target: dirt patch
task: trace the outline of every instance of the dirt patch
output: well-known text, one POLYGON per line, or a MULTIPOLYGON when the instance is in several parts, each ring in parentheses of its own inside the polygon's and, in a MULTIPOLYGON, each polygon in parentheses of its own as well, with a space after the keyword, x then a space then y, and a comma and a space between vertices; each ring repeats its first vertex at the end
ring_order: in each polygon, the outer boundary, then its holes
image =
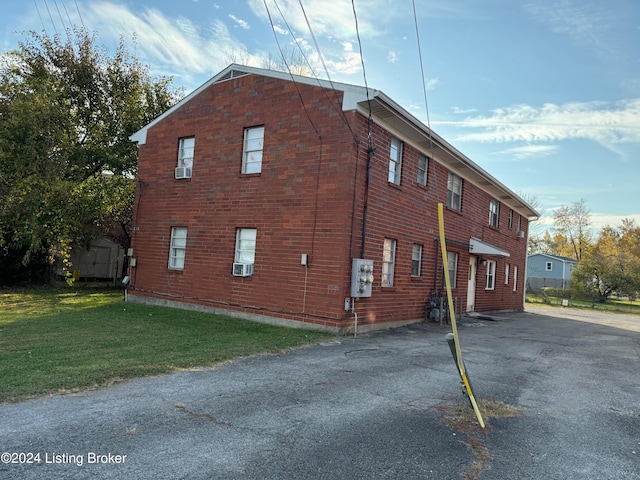
POLYGON ((475 398, 486 427, 481 429, 474 411, 468 401, 458 403, 454 406, 441 406, 440 408, 444 413, 442 420, 444 424, 465 435, 464 443, 470 448, 474 455, 474 464, 461 476, 465 480, 477 480, 480 474, 493 458, 484 440, 491 430, 490 418, 514 417, 519 415, 519 411, 513 406, 495 400, 475 398))

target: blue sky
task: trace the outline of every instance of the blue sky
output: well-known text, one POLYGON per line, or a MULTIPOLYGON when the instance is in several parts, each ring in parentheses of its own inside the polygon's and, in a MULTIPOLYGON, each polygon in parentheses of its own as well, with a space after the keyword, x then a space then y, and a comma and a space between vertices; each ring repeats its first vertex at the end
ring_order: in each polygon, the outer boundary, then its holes
MULTIPOLYGON (((551 223, 554 209, 584 199, 590 210, 594 227, 618 224, 625 216, 640 221, 640 2, 633 0, 462 0, 435 1, 414 0, 431 128, 516 193, 529 194, 537 200, 543 225, 551 223)), ((0 15, 2 52, 16 47, 25 29, 62 34, 70 24, 83 25, 98 36, 97 44, 113 46, 123 34, 132 52, 149 66, 153 75, 172 75, 175 85, 191 91, 232 62, 264 66, 266 58, 280 55, 275 37, 285 50, 303 49, 318 77, 327 78, 310 32, 309 24, 332 80, 365 85, 352 0, 265 0, 237 0, 122 0, 34 0, 30 2, 1 2, 0 15)), ((422 120, 427 120, 412 0, 354 0, 368 86, 381 90, 422 120)))

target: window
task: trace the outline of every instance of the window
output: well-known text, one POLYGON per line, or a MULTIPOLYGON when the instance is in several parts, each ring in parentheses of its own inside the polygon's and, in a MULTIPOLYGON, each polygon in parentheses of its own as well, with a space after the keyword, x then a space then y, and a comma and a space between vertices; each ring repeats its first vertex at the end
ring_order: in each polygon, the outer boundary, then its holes
POLYGON ((518 267, 516 266, 514 266, 513 273, 513 291, 516 292, 517 288, 517 281, 518 267))
POLYGON ((510 266, 507 262, 505 265, 505 277, 504 284, 507 285, 509 284, 509 277, 510 271, 509 273, 510 266))
POLYGON ((234 262, 244 264, 253 264, 255 259, 256 237, 257 230, 253 228, 238 228, 236 232, 236 245, 234 262))
POLYGON ((499 202, 496 200, 492 199, 490 202, 489 219, 489 225, 496 228, 498 227, 499 217, 499 202))
POLYGON ((244 144, 243 151, 242 174, 260 173, 261 171, 263 152, 264 130, 264 126, 263 126, 244 129, 244 144))
POLYGON ((516 226, 516 230, 519 231, 521 230, 521 215, 518 215, 516 226))
POLYGON ((545 270, 548 271, 552 271, 553 263, 549 261, 550 262, 546 262, 545 270))
POLYGON ((451 288, 456 288, 457 282, 456 277, 457 279, 457 273, 458 253, 452 252, 447 252, 447 268, 449 273, 449 277, 450 283, 451 288))
POLYGON ((513 209, 509 209, 508 218, 508 228, 511 229, 512 229, 513 225, 513 209))
POLYGON ((178 159, 175 174, 175 179, 186 178, 190 178, 192 174, 192 170, 195 144, 195 137, 187 137, 179 139, 178 159))
POLYGON ((421 185, 426 186, 427 182, 428 170, 428 159, 425 155, 420 155, 418 162, 418 171, 417 182, 421 185))
POLYGON ((383 287, 389 287, 393 286, 394 278, 394 266, 396 245, 396 241, 392 239, 384 239, 383 255, 382 270, 382 279, 381 283, 383 287))
POLYGON ((170 250, 169 259, 169 269, 182 270, 184 266, 186 247, 187 227, 172 227, 171 232, 170 250))
POLYGON ((412 250, 412 266, 411 275, 417 277, 421 275, 421 265, 422 251, 423 247, 420 245, 414 244, 412 250))
POLYGON ((400 185, 401 173, 402 143, 402 142, 396 138, 392 138, 391 142, 390 153, 389 169, 388 176, 388 181, 397 185, 400 185))
POLYGON ((486 283, 485 290, 495 290, 495 278, 496 266, 496 262, 489 260, 486 267, 486 283))
POLYGON ((462 179, 458 176, 450 172, 448 176, 447 193, 447 207, 459 211, 461 210, 462 179))

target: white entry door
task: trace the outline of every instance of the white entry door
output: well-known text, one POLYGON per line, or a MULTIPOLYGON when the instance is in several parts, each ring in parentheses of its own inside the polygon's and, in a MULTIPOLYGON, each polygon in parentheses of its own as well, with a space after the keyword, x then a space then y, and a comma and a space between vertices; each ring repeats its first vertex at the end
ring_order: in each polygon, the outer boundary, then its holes
POLYGON ((470 254, 469 261, 468 281, 467 296, 467 301, 466 312, 473 312, 474 310, 475 297, 476 281, 477 257, 470 254))

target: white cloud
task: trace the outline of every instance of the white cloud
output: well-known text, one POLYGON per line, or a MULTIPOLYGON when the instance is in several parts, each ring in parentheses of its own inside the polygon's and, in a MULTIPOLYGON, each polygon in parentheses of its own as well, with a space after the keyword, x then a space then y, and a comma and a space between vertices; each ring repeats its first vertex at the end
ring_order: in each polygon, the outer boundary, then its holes
POLYGON ((591 213, 591 219, 592 227, 598 229, 608 225, 612 227, 616 226, 621 225, 623 219, 630 219, 634 220, 637 225, 640 225, 640 214, 622 215, 616 215, 596 213, 591 213))
POLYGON ((477 112, 477 109, 473 108, 469 108, 465 109, 455 106, 454 106, 450 109, 452 114, 468 114, 477 112))
POLYGON ((391 63, 394 64, 398 62, 399 60, 399 53, 396 51, 389 51, 387 56, 387 60, 391 63))
POLYGON ((554 0, 556 1, 529 3, 523 8, 536 19, 549 27, 553 32, 567 36, 577 45, 584 45, 598 50, 606 49, 606 43, 604 39, 604 34, 612 24, 610 20, 610 12, 605 3, 590 3, 583 0, 578 1, 572 0, 554 0))
POLYGON ((150 63, 153 75, 170 75, 192 88, 201 82, 193 80, 197 76, 213 74, 240 56, 244 63, 259 64, 257 56, 248 53, 245 46, 231 34, 223 21, 215 20, 206 27, 199 26, 190 20, 183 17, 176 18, 167 16, 158 10, 150 8, 134 11, 124 5, 104 1, 89 4, 83 12, 83 22, 91 30, 97 32, 102 41, 109 40, 114 41, 122 35, 126 38, 135 37, 134 53, 141 61, 150 63))
POLYGON ((616 144, 633 143, 640 143, 640 98, 615 103, 597 102, 557 104, 546 104, 540 107, 525 105, 518 105, 497 109, 487 116, 471 116, 459 121, 442 121, 437 123, 472 131, 458 135, 457 141, 492 142, 550 142, 571 139, 585 139, 594 141, 614 151, 616 144))
MULTIPOLYGON (((305 49, 313 71, 322 72, 324 68, 312 39, 311 30, 319 45, 324 61, 331 76, 336 74, 349 75, 360 72, 362 68, 362 62, 360 58, 359 47, 346 48, 347 45, 358 45, 355 17, 351 0, 335 0, 330 3, 317 1, 304 2, 304 13, 298 0, 267 0, 267 6, 272 20, 275 24, 283 19, 279 12, 282 12, 290 29, 296 37, 306 39, 305 44, 313 47, 305 49)), ((384 33, 384 26, 394 14, 389 10, 389 0, 367 0, 366 9, 356 3, 358 30, 362 42, 378 37, 384 33), (386 12, 381 17, 380 12, 386 12)), ((264 0, 248 0, 248 4, 254 14, 268 25, 269 19, 265 7, 264 0)), ((388 60, 393 61, 393 55, 388 60)))
POLYGON ((249 23, 244 20, 243 20, 232 14, 230 14, 229 17, 230 18, 235 22, 237 26, 246 30, 250 29, 250 27, 249 23))
POLYGON ((508 156, 513 158, 519 160, 531 157, 540 157, 550 155, 558 150, 558 146, 548 145, 526 145, 524 146, 516 147, 499 151, 496 154, 508 156))
POLYGON ((283 35, 288 35, 289 33, 289 31, 283 28, 278 25, 274 24, 273 29, 274 29, 276 33, 283 35))
POLYGON ((425 86, 427 91, 430 91, 435 90, 436 86, 439 82, 439 78, 427 78, 425 81, 425 86))

